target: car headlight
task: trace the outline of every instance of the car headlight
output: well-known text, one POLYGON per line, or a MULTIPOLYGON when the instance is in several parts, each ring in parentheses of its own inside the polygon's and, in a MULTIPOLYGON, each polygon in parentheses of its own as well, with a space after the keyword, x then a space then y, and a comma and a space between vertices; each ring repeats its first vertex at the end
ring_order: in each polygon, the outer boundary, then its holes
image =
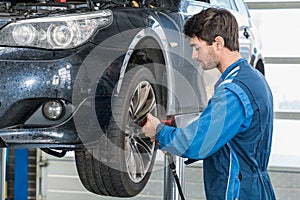
POLYGON ((27 47, 32 47, 50 49, 64 49, 73 48, 81 45, 86 42, 94 34, 96 30, 107 27, 112 23, 113 17, 111 10, 101 10, 88 13, 80 13, 57 16, 38 18, 22 20, 10 23, 1 30, 0 31, 0 45, 27 47))

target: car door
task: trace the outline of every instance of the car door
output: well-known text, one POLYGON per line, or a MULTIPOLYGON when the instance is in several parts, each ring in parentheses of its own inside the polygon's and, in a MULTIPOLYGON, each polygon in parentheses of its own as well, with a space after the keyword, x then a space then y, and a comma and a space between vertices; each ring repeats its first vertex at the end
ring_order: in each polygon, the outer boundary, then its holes
MULTIPOLYGON (((184 101, 179 98, 180 108, 180 112, 189 112, 199 110, 201 111, 207 104, 207 99, 210 98, 213 92, 213 87, 220 75, 217 70, 204 71, 197 61, 191 59, 192 50, 189 44, 188 38, 185 38, 182 46, 184 51, 182 52, 186 62, 174 66, 174 69, 182 75, 186 80, 184 85, 179 81, 175 81, 174 85, 176 97, 184 97, 184 101)), ((240 6, 241 5, 234 1, 241 1, 243 4, 242 0, 182 0, 180 4, 180 13, 185 23, 190 17, 204 9, 206 9, 212 6, 225 8, 231 11, 238 21, 239 29, 239 35, 240 51, 241 55, 250 61, 251 57, 251 51, 252 47, 251 34, 249 30, 251 25, 248 18, 247 11, 241 12, 240 6)))
POLYGON ((204 78, 203 71, 199 63, 192 59, 192 49, 189 43, 189 38, 185 37, 183 33, 183 26, 188 19, 193 15, 200 12, 203 8, 209 7, 209 4, 202 1, 186 0, 181 0, 179 7, 179 12, 183 21, 181 33, 181 41, 182 51, 180 55, 181 59, 181 63, 178 63, 178 65, 173 65, 175 79, 174 83, 174 95, 176 100, 175 113, 185 113, 200 112, 206 107, 207 103, 206 82, 205 84, 204 78))

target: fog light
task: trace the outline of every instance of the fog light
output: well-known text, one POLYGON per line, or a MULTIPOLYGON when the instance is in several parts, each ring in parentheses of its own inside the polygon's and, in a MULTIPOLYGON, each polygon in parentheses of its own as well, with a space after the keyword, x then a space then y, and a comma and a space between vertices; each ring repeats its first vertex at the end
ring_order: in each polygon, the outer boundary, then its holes
POLYGON ((64 106, 61 101, 57 100, 48 100, 43 106, 43 113, 45 117, 51 120, 58 120, 62 117, 64 110, 64 106))

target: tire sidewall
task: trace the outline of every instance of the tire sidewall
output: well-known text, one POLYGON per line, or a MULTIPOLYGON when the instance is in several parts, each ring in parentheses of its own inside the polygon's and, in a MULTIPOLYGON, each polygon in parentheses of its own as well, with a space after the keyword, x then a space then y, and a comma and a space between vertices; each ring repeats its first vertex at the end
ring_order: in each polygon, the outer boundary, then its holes
MULTIPOLYGON (((132 68, 127 72, 126 72, 124 77, 122 81, 122 85, 119 94, 113 96, 112 105, 113 120, 117 122, 117 124, 120 128, 120 132, 117 137, 118 137, 117 141, 118 153, 120 155, 118 163, 121 165, 121 169, 126 169, 125 153, 124 149, 125 145, 125 134, 123 130, 127 127, 125 127, 128 120, 128 113, 130 102, 135 90, 140 82, 145 81, 149 82, 152 86, 155 93, 155 80, 150 70, 145 67, 141 65, 140 66, 136 66, 132 68), (123 105, 123 109, 116 112, 114 112, 114 105, 123 105), (127 100, 124 103, 123 99, 127 100)), ((153 168, 154 162, 156 155, 156 151, 153 152, 152 160, 147 173, 141 181, 137 183, 132 181, 127 171, 122 170, 121 175, 121 181, 122 181, 126 191, 131 195, 135 195, 139 193, 143 189, 147 183, 150 177, 151 172, 153 168)), ((108 137, 110 137, 109 134, 108 132, 108 137)))

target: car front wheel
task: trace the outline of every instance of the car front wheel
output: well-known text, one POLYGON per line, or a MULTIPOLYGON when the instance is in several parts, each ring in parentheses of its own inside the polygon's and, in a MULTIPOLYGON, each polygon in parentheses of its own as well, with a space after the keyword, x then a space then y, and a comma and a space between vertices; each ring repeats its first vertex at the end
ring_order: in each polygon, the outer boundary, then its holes
POLYGON ((140 125, 146 114, 150 111, 153 115, 157 115, 157 98, 154 86, 155 80, 150 70, 143 66, 137 66, 126 72, 123 79, 121 89, 112 95, 112 116, 105 134, 105 141, 96 147, 75 151, 76 166, 81 180, 86 189, 94 193, 102 195, 122 197, 131 197, 140 193, 148 181, 153 167, 156 153, 154 144, 142 134, 140 125))

